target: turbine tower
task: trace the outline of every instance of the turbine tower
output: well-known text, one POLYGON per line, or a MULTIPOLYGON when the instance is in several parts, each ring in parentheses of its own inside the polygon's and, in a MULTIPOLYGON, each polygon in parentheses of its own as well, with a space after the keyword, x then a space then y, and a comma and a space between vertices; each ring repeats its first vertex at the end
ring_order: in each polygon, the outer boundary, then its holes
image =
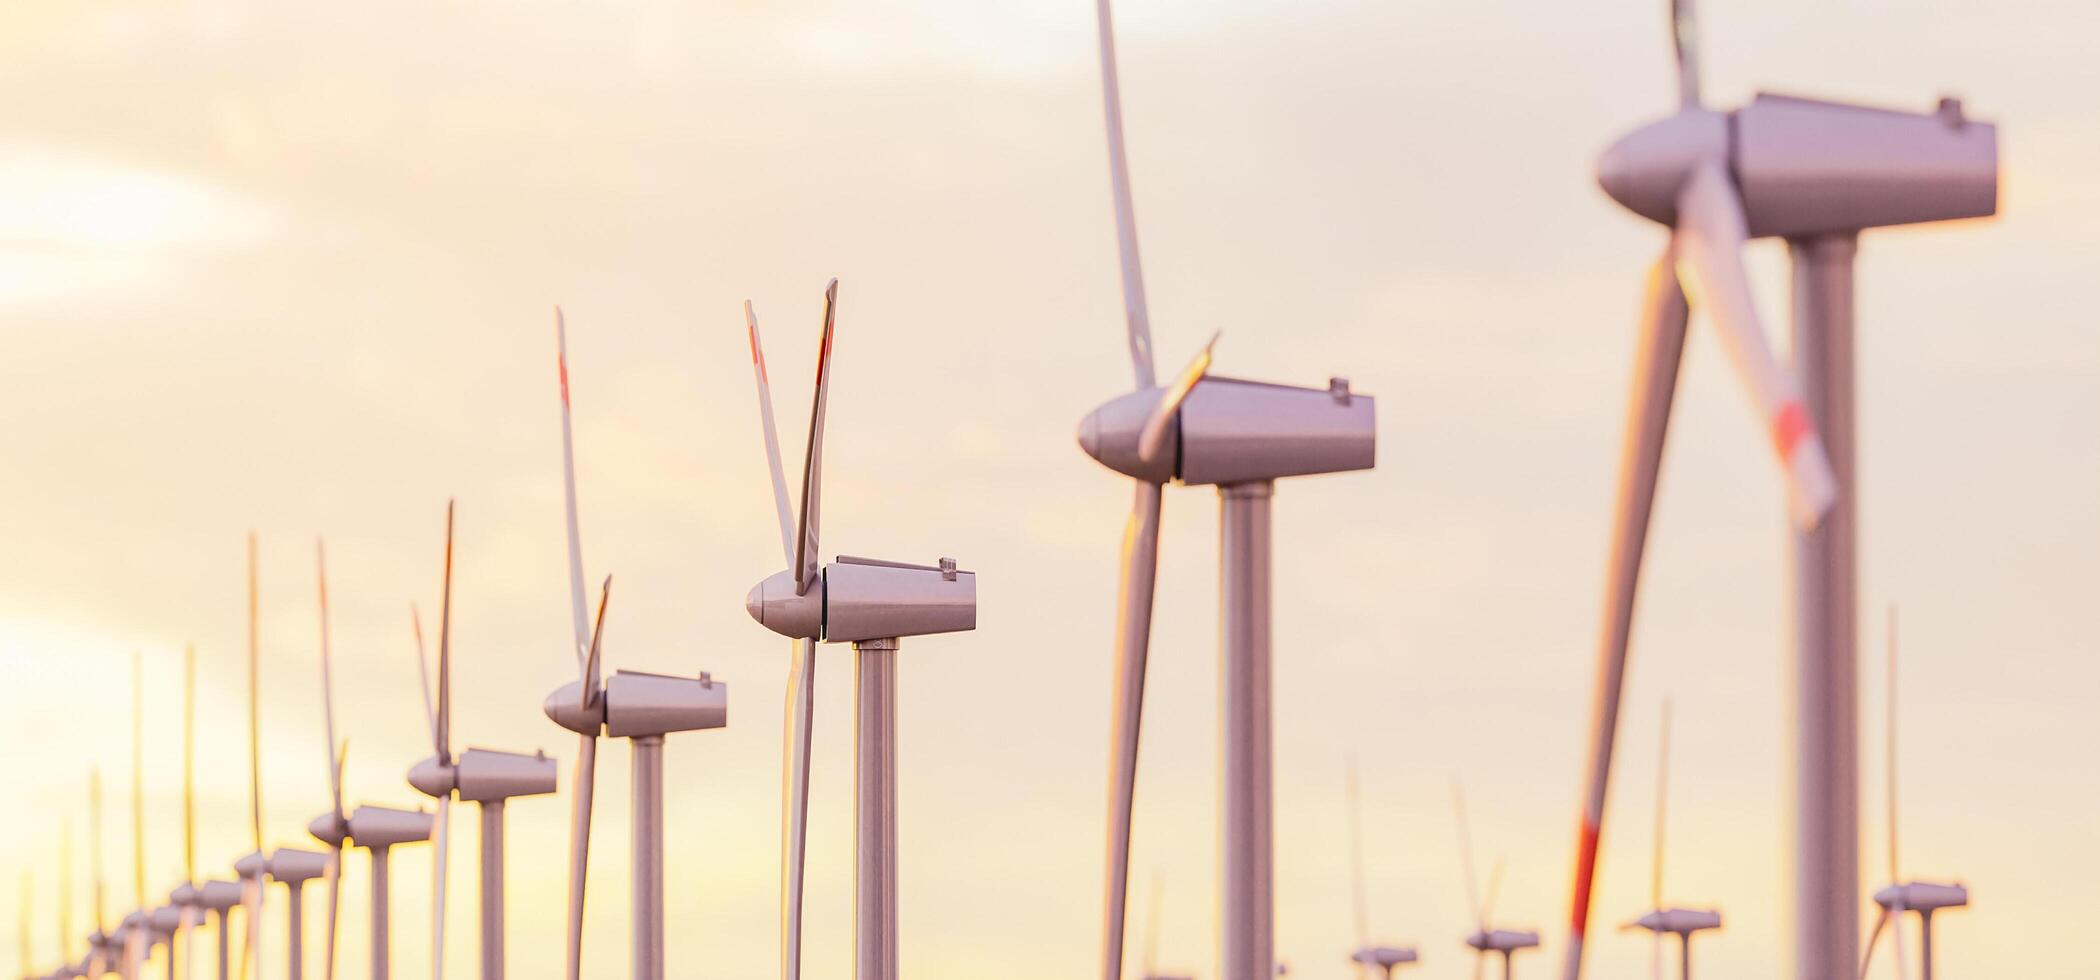
POLYGON ((508 798, 555 793, 558 764, 542 752, 531 755, 475 748, 454 757, 451 747, 450 607, 453 547, 453 506, 448 503, 436 707, 432 709, 419 618, 411 608, 416 637, 421 690, 436 754, 417 763, 408 774, 409 784, 437 801, 432 980, 442 980, 445 920, 446 868, 450 830, 449 807, 453 797, 476 804, 480 810, 481 926, 481 974, 484 980, 501 980, 504 974, 504 811, 508 798))
MULTIPOLYGON (((778 451, 769 446, 768 456, 788 568, 760 582, 747 593, 746 611, 766 628, 794 640, 798 659, 816 642, 852 642, 855 655, 855 891, 854 974, 857 980, 895 980, 898 976, 896 761, 896 659, 902 638, 974 630, 976 623, 976 576, 946 557, 933 566, 845 556, 819 567, 822 455, 837 300, 836 278, 826 288, 813 404, 805 460, 799 526, 791 532, 786 521, 788 507, 778 451)), ((789 702, 784 871, 793 866, 799 891, 800 829, 806 825, 809 664, 801 664, 799 690, 791 667, 789 702)), ((770 416, 770 393, 756 322, 747 309, 748 324, 763 418, 770 416)), ((792 899, 785 908, 786 932, 799 939, 799 909, 792 899)))
POLYGON ((1872 896, 1881 911, 1865 945, 1859 975, 1864 980, 1882 929, 1892 923, 1891 940, 1897 963, 1898 980, 1906 976, 1901 919, 1907 910, 1920 916, 1920 954, 1923 980, 1933 980, 1932 916, 1941 909, 1967 907, 1968 891, 1964 884, 1918 881, 1903 882, 1900 872, 1898 845, 1899 813, 1897 787, 1898 718, 1897 703, 1897 615, 1893 605, 1889 608, 1887 626, 1886 717, 1888 852, 1890 883, 1872 896))
POLYGON ((427 812, 362 804, 346 814, 344 809, 342 772, 347 753, 347 740, 338 743, 333 722, 332 654, 328 636, 325 567, 325 551, 317 541, 317 557, 322 629, 320 660, 331 809, 309 821, 308 834, 330 848, 330 853, 322 856, 329 884, 329 907, 326 930, 325 977, 334 976, 342 854, 345 845, 367 849, 371 871, 370 958, 372 980, 387 980, 390 970, 389 868, 392 848, 427 840, 431 838, 433 817, 427 812))
POLYGON ((1103 93, 1128 334, 1137 390, 1095 410, 1081 426, 1080 446, 1100 463, 1135 480, 1133 508, 1124 531, 1115 644, 1102 976, 1107 980, 1121 977, 1136 765, 1156 565, 1162 484, 1217 485, 1221 500, 1222 851, 1221 974, 1224 980, 1266 980, 1274 974, 1270 703, 1270 509, 1275 480, 1283 477, 1369 469, 1375 461, 1375 404, 1339 377, 1316 389, 1210 377, 1207 347, 1169 387, 1157 386, 1124 143, 1110 0, 1097 0, 1103 93))
POLYGON ((1663 980, 1662 953, 1663 936, 1674 934, 1680 939, 1681 980, 1691 979, 1691 940, 1696 932, 1721 929, 1722 917, 1718 911, 1664 907, 1662 902, 1666 805, 1668 797, 1668 777, 1671 722, 1671 704, 1667 699, 1663 702, 1658 771, 1651 883, 1650 910, 1626 925, 1626 929, 1644 929, 1652 934, 1650 973, 1653 980, 1663 980))
POLYGON ((1708 108, 1700 102, 1691 0, 1671 0, 1681 106, 1675 114, 1627 135, 1603 154, 1597 176, 1606 193, 1629 210, 1672 229, 1671 239, 1650 275, 1620 467, 1586 781, 1572 893, 1571 937, 1563 976, 1579 978, 1635 594, 1690 302, 1706 307, 1788 473, 1794 578, 1793 680, 1794 760, 1792 903, 1795 975, 1808 979, 1849 975, 1857 961, 1856 561, 1853 264, 1859 232, 1874 227, 1984 216, 1996 211, 1997 156, 1995 127, 1969 119, 1953 98, 1922 114, 1763 94, 1732 112, 1708 108), (1749 238, 1769 236, 1787 240, 1794 272, 1794 372, 1787 371, 1769 350, 1739 253, 1749 238))
MULTIPOLYGON (((556 317, 568 549, 575 648, 580 677, 549 695, 542 708, 553 722, 579 735, 571 829, 571 857, 568 913, 567 978, 580 978, 582 928, 597 741, 601 734, 629 739, 632 747, 633 971, 636 980, 661 980, 664 974, 663 833, 663 745, 666 734, 725 727, 727 719, 727 686, 703 672, 692 678, 620 670, 601 683, 598 632, 588 628, 578 524, 564 320, 558 307, 556 317)), ((601 590, 598 626, 601 631, 610 577, 601 590)))

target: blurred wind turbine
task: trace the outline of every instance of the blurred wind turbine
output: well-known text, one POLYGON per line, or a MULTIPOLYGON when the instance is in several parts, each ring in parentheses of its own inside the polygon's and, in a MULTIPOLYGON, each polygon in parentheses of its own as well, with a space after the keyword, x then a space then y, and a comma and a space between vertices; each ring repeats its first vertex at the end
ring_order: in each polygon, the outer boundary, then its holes
POLYGON ((1700 103, 1691 0, 1672 0, 1670 9, 1678 68, 1680 110, 1625 137, 1605 152, 1597 169, 1605 193, 1636 213, 1673 229, 1670 241, 1650 274, 1622 451, 1586 782, 1572 893, 1571 935, 1563 977, 1578 980, 1640 565, 1691 302, 1706 307, 1787 472, 1795 571, 1795 758, 1797 793, 1793 860, 1796 974, 1826 977, 1848 974, 1857 962, 1856 609, 1853 356, 1853 265, 1859 231, 1873 227, 1990 215, 1996 211, 1997 156, 1995 127, 1967 119, 1958 100, 1944 99, 1933 113, 1916 114, 1764 94, 1732 112, 1709 109, 1700 103), (1786 238, 1795 274, 1794 373, 1771 354, 1740 255, 1749 238, 1786 238))
POLYGON ((433 816, 427 812, 362 804, 346 814, 344 810, 342 771, 347 757, 347 740, 338 743, 333 722, 332 654, 328 633, 324 550, 317 541, 317 568, 319 580, 322 633, 320 664, 324 707, 324 729, 327 740, 331 809, 308 822, 308 834, 329 847, 332 853, 322 856, 321 868, 329 883, 329 910, 326 928, 325 978, 334 980, 342 854, 345 845, 367 849, 371 873, 370 958, 372 980, 386 980, 390 972, 389 856, 395 847, 431 839, 433 816))
POLYGON ((1134 479, 1134 501, 1124 532, 1118 596, 1110 744, 1102 977, 1115 980, 1122 974, 1132 814, 1157 558, 1162 486, 1168 482, 1218 486, 1221 499, 1222 631, 1222 848, 1221 969, 1226 980, 1266 978, 1274 973, 1270 734, 1270 506, 1276 478, 1372 468, 1375 454, 1375 402, 1336 377, 1324 388, 1304 388, 1211 377, 1208 344, 1168 387, 1157 385, 1125 149, 1110 0, 1096 0, 1102 84, 1128 339, 1137 390, 1095 410, 1083 423, 1079 440, 1084 451, 1107 467, 1134 479))
POLYGON ((1897 698, 1897 618, 1895 606, 1889 606, 1887 623, 1886 718, 1888 849, 1890 883, 1872 896, 1881 911, 1866 943, 1860 966, 1860 977, 1864 980, 1882 929, 1894 923, 1890 930, 1898 980, 1907 975, 1901 920, 1906 911, 1917 912, 1920 918, 1920 953, 1923 980, 1932 980, 1934 974, 1932 955, 1932 915, 1940 909, 1964 907, 1969 903, 1966 885, 1918 881, 1904 882, 1900 873, 1898 846, 1899 814, 1897 786, 1898 723, 1897 698))
POLYGON ((1477 891, 1469 824, 1462 785, 1454 775, 1452 783, 1454 806, 1460 842, 1460 854, 1470 903, 1475 914, 1476 931, 1466 937, 1465 944, 1476 951, 1474 980, 1480 980, 1484 975, 1486 956, 1491 953, 1500 953, 1504 963, 1503 980, 1513 978, 1513 956, 1517 951, 1540 946, 1540 937, 1536 931, 1491 929, 1490 924, 1504 869, 1503 863, 1499 858, 1489 878, 1484 901, 1477 891))
POLYGON ((726 725, 727 686, 703 672, 692 678, 620 670, 610 680, 600 681, 599 645, 610 578, 602 586, 597 629, 588 628, 578 522, 564 318, 557 307, 556 317, 568 550, 575 649, 581 677, 548 695, 542 709, 553 722, 580 735, 571 827, 567 978, 580 978, 582 928, 597 741, 600 734, 629 739, 632 747, 633 971, 636 980, 661 980, 664 974, 663 823, 663 740, 670 733, 720 728, 726 725))
POLYGON ((1667 699, 1663 702, 1656 797, 1650 910, 1624 928, 1644 929, 1652 933, 1650 972, 1653 980, 1662 980, 1662 946, 1664 934, 1676 934, 1680 941, 1682 980, 1691 979, 1691 940, 1695 932, 1720 929, 1723 920, 1718 911, 1675 908, 1665 908, 1662 903, 1666 806, 1668 797, 1668 777, 1671 722, 1671 702, 1667 699))
MULTIPOLYGON (((826 288, 798 527, 790 533, 784 480, 777 450, 767 452, 783 541, 789 567, 757 584, 747 593, 746 611, 763 626, 793 640, 798 658, 816 641, 853 643, 855 658, 855 892, 854 969, 857 980, 895 980, 898 974, 896 763, 896 656, 904 637, 974 630, 976 622, 976 577, 947 557, 930 566, 840 555, 831 565, 821 565, 820 536, 822 457, 837 301, 836 278, 826 288)), ((784 835, 784 869, 792 863, 798 872, 799 828, 806 825, 807 775, 807 716, 797 721, 796 699, 809 697, 810 672, 802 671, 802 690, 796 690, 791 666, 786 823, 797 832, 784 835)), ((771 400, 755 318, 747 319, 762 406, 771 400)), ((787 902, 787 929, 799 939, 799 909, 787 902)))
MULTIPOLYGON (((407 775, 411 785, 437 801, 435 878, 434 882, 432 980, 442 980, 445 921, 446 861, 450 831, 449 806, 452 797, 476 804, 480 811, 481 960, 483 980, 501 980, 504 974, 504 855, 503 836, 505 803, 509 798, 554 793, 557 780, 557 763, 542 752, 531 755, 471 747, 455 759, 451 748, 450 611, 453 547, 453 507, 449 502, 435 710, 426 712, 436 753, 416 764, 407 775)), ((426 675, 419 616, 411 609, 416 634, 419 675, 426 675)), ((427 678, 419 684, 427 710, 432 702, 427 678)))
POLYGON ((1381 977, 1390 978, 1397 967, 1418 962, 1418 953, 1414 948, 1377 945, 1370 943, 1365 880, 1365 862, 1363 853, 1362 810, 1358 767, 1355 755, 1352 751, 1347 757, 1347 787, 1349 806, 1352 888, 1358 948, 1352 953, 1351 960, 1358 965, 1357 975, 1362 978, 1370 968, 1378 968, 1381 977))

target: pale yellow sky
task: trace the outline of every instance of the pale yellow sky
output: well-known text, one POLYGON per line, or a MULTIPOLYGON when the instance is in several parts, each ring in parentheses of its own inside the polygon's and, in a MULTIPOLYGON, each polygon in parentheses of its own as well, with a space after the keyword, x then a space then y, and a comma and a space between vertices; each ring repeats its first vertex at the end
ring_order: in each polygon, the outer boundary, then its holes
MULTIPOLYGON (((221 875, 245 846, 241 536, 262 535, 267 829, 285 845, 327 804, 310 549, 328 535, 351 798, 406 805, 405 769, 426 751, 405 604, 436 605, 444 499, 461 501, 456 675, 461 742, 550 752, 569 765, 574 741, 540 714, 541 697, 571 677, 549 310, 568 309, 588 574, 618 574, 608 664, 719 676, 732 686, 732 726, 670 743, 670 960, 677 977, 759 978, 773 972, 783 649, 740 608, 778 553, 737 304, 750 297, 767 327, 783 433, 801 432, 821 285, 843 280, 827 474, 826 551, 961 561, 981 574, 980 630, 907 644, 901 676, 904 973, 915 978, 1084 977, 1095 959, 1114 557, 1126 489, 1072 444, 1077 420, 1127 385, 1089 3, 249 3, 28 2, 0 30, 0 459, 0 660, 18 696, 3 736, 13 784, 0 865, 36 875, 35 956, 52 960, 59 825, 84 826, 86 767, 105 768, 112 913, 129 904, 127 654, 148 654, 148 864, 156 893, 179 878, 179 647, 194 639, 203 656, 200 861, 221 875)), ((1505 854, 1504 919, 1547 934, 1525 974, 1552 973, 1561 948, 1612 473, 1640 277, 1660 237, 1594 188, 1594 153, 1673 99, 1659 2, 1303 4, 1123 0, 1118 9, 1135 190, 1158 349, 1174 363, 1220 327, 1219 371, 1309 383, 1342 373, 1381 398, 1381 469, 1285 485, 1276 504, 1278 944, 1299 977, 1346 976, 1350 921, 1342 757, 1362 757, 1374 930, 1424 948, 1423 978, 1470 974, 1447 775, 1464 774, 1484 865, 1505 854)), ((1702 2, 1708 98, 1731 104, 1762 88, 1921 108, 1948 92, 2003 128, 2002 218, 1869 236, 1860 257, 1866 881, 1882 879, 1880 607, 1904 604, 1904 872, 1969 880, 1977 903, 1940 926, 1945 976, 2082 977, 2091 951, 2035 941, 2084 931, 2100 827, 2100 622, 2100 342, 2092 330, 2100 255, 2100 17, 2081 3, 1702 2)), ((1777 974, 1784 854, 1784 539, 1779 484, 1704 323, 1696 320, 1650 552, 1597 909, 1610 924, 1645 903, 1656 702, 1677 700, 1669 898, 1724 908, 1730 927, 1701 945, 1701 975, 1722 980, 1777 974)), ((1215 497, 1170 492, 1136 840, 1135 909, 1162 876, 1161 964, 1211 975, 1215 837, 1215 497)), ((850 655, 827 648, 820 673, 808 960, 811 976, 848 975, 850 655)), ((510 812, 511 967, 522 978, 558 973, 567 799, 519 801, 510 812)), ((626 972, 627 750, 602 752, 587 973, 626 972)), ((428 942, 428 853, 409 849, 395 871, 395 969, 419 976, 428 942)), ((474 967, 472 830, 453 863, 449 969, 474 967)), ((365 867, 350 861, 341 969, 365 970, 365 867)), ((1785 257, 1767 241, 1750 258, 1768 323, 1783 338, 1785 257)), ((1595 976, 1645 969, 1646 942, 1608 932, 1592 940, 1595 976)), ((84 828, 74 886, 86 930, 84 828)))

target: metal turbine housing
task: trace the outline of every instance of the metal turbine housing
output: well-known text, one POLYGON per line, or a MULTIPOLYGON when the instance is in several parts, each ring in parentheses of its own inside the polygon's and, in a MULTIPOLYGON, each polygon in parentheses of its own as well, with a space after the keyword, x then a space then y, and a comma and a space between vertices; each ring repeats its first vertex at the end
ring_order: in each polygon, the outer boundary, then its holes
POLYGON ((833 563, 824 567, 816 583, 803 594, 796 596, 794 574, 787 570, 769 577, 749 591, 746 610, 762 626, 789 637, 843 643, 974 630, 976 622, 975 573, 958 569, 955 560, 944 558, 936 565, 921 565, 842 555, 833 563))
POLYGON ((1348 380, 1334 377, 1324 389, 1205 376, 1182 401, 1159 450, 1148 460, 1139 451, 1140 434, 1168 391, 1162 386, 1129 393, 1098 408, 1082 422, 1078 439, 1084 451, 1110 469, 1150 483, 1176 481, 1189 485, 1244 483, 1285 477, 1370 469, 1375 465, 1375 398, 1350 391, 1348 380))
POLYGON ((410 785, 425 795, 435 798, 457 791, 459 799, 468 802, 492 802, 520 796, 543 795, 556 792, 558 767, 556 761, 539 752, 530 755, 505 751, 469 748, 450 766, 440 765, 435 756, 422 759, 410 770, 407 779, 410 785))
POLYGON ((696 677, 668 675, 622 670, 605 680, 600 698, 587 710, 581 706, 581 682, 569 682, 548 696, 543 705, 546 715, 558 725, 580 734, 597 736, 601 725, 608 736, 630 738, 726 727, 727 718, 727 685, 702 672, 696 677))
POLYGON ((1915 113, 1761 93, 1748 105, 1727 114, 1693 108, 1635 130, 1607 149, 1598 162, 1598 180, 1606 193, 1633 212, 1671 227, 1677 224, 1677 198, 1696 166, 1710 160, 1722 160, 1739 189, 1749 235, 1792 237, 1849 232, 1864 228, 1987 216, 1997 211, 1998 155, 1995 125, 1966 118, 1959 100, 1943 99, 1933 113, 1915 113))

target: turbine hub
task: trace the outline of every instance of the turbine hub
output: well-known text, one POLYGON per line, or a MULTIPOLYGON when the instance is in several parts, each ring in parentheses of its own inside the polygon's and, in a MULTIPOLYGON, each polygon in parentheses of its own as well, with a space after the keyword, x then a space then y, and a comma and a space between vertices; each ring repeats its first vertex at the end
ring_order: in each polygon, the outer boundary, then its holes
POLYGON ((824 635, 826 581, 823 575, 802 594, 797 594, 797 583, 793 572, 784 570, 769 577, 753 587, 747 595, 746 610, 757 622, 776 633, 796 639, 822 639, 824 635))
POLYGON ((1644 126, 1617 141, 1600 156, 1597 166, 1598 183, 1610 197, 1635 213, 1665 225, 1675 226, 1677 218, 1677 197, 1695 167, 1709 160, 1726 159, 1730 153, 1729 116, 1714 111, 1694 108, 1644 126))
POLYGON ((317 840, 334 848, 341 848, 347 835, 347 823, 331 810, 324 813, 310 821, 308 828, 310 835, 317 840))
POLYGON ((582 681, 575 681, 564 685, 548 696, 543 704, 543 712, 559 726, 582 735, 593 736, 600 734, 605 716, 603 690, 588 709, 582 705, 582 681))
POLYGON ((442 763, 437 757, 433 756, 419 761, 412 767, 407 776, 408 783, 426 796, 437 798, 448 796, 456 787, 458 781, 456 766, 442 763))

